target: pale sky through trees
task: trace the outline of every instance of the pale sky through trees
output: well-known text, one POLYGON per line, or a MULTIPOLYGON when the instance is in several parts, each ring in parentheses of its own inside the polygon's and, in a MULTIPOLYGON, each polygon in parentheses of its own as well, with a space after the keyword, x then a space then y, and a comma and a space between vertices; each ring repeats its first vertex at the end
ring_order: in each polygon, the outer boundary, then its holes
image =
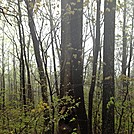
POLYGON ((0 116, 0 134, 8 133, 23 134, 27 133, 44 134, 46 130, 50 134, 65 134, 61 131, 68 131, 68 134, 73 131, 79 134, 87 134, 82 132, 83 127, 91 134, 106 134, 103 132, 115 131, 115 134, 132 134, 134 130, 134 95, 134 46, 134 0, 0 0, 0 116), (112 123, 112 129, 111 131, 109 126, 105 128, 106 122, 112 123), (106 113, 108 118, 104 118, 106 113))

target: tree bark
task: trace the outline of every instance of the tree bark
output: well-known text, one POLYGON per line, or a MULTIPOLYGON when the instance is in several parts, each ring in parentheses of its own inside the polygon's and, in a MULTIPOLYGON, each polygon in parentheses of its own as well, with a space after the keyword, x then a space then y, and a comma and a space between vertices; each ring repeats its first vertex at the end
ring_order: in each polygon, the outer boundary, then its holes
MULTIPOLYGON (((122 59, 122 75, 126 76, 127 62, 127 55, 126 53, 127 49, 126 51, 127 47, 127 42, 126 29, 126 0, 124 0, 124 5, 123 18, 123 46, 122 59)), ((123 86, 125 86, 125 82, 123 82, 123 86)))
POLYGON ((47 87, 47 85, 44 71, 43 66, 42 59, 41 61, 40 48, 39 50, 40 43, 38 39, 36 34, 36 30, 34 29, 36 29, 35 24, 33 18, 33 8, 34 7, 30 6, 35 4, 32 2, 29 3, 27 0, 25 0, 25 2, 27 6, 28 14, 28 18, 29 26, 32 38, 34 50, 36 60, 39 74, 41 87, 42 97, 42 98, 44 102, 48 102, 47 87), (29 4, 32 3, 31 5, 29 4))
MULTIPOLYGON (((34 104, 34 95, 33 95, 32 86, 31 86, 31 74, 30 74, 30 69, 29 69, 29 59, 28 58, 29 57, 29 49, 27 49, 27 55, 26 55, 26 51, 24 46, 24 57, 25 57, 26 70, 27 69, 27 90, 28 90, 28 98, 33 107, 34 106, 33 104, 34 104)), ((23 34, 24 34, 24 31, 23 31, 23 34)), ((28 45, 30 45, 29 43, 28 45)), ((30 39, 29 40, 30 40, 30 39)), ((30 42, 30 41, 29 41, 30 42)), ((28 46, 29 47, 29 46, 28 46)))
POLYGON ((24 41, 24 37, 22 31, 22 26, 23 28, 22 22, 20 5, 20 1, 18 0, 18 9, 19 15, 18 22, 19 36, 20 46, 21 50, 20 57, 20 99, 22 102, 24 110, 24 113, 26 113, 26 96, 25 81, 25 68, 24 53, 24 44, 25 46, 23 39, 24 41))
POLYGON ((88 132, 88 125, 87 116, 85 108, 84 98, 83 87, 83 61, 82 56, 83 58, 82 51, 82 35, 83 17, 83 0, 77 1, 79 0, 71 0, 76 4, 72 4, 71 7, 72 11, 71 18, 71 38, 72 54, 71 61, 72 67, 71 65, 72 71, 72 82, 71 80, 72 89, 74 93, 75 100, 80 103, 78 108, 77 111, 78 121, 80 129, 80 133, 83 134, 89 133, 88 132))
POLYGON ((1 82, 2 87, 1 85, 2 91, 2 109, 4 113, 5 107, 5 48, 4 50, 5 45, 4 40, 5 42, 4 34, 5 24, 5 22, 2 30, 3 31, 2 40, 2 49, 1 47, 2 51, 2 84, 1 82))
MULTIPOLYGON (((27 6, 28 16, 28 21, 31 35, 33 43, 34 51, 37 65, 40 81, 41 88, 42 98, 43 102, 48 103, 47 85, 47 81, 44 70, 43 65, 42 59, 41 58, 40 49, 39 45, 40 47, 40 42, 37 36, 36 31, 37 33, 36 28, 33 17, 33 9, 35 2, 34 0, 30 2, 27 1, 29 0, 25 0, 26 6, 27 6)), ((51 133, 50 122, 49 124, 50 118, 49 111, 47 110, 48 111, 44 111, 44 128, 42 133, 44 134, 45 133, 49 134, 51 133), (45 128, 48 127, 47 132, 46 132, 45 128)))
POLYGON ((104 38, 103 55, 103 96, 102 113, 102 134, 114 134, 114 53, 115 35, 115 16, 116 0, 113 1, 105 0, 104 7, 104 38))
POLYGON ((54 44, 54 36, 55 32, 54 34, 55 30, 54 32, 53 20, 52 9, 51 5, 51 1, 49 0, 49 6, 50 20, 50 32, 51 38, 52 52, 53 57, 54 71, 55 83, 56 93, 58 97, 59 95, 58 82, 57 72, 56 65, 55 55, 54 44))
POLYGON ((66 95, 69 94, 69 93, 71 89, 71 82, 70 84, 71 78, 71 53, 72 55, 71 44, 70 26, 71 14, 69 12, 70 6, 70 2, 72 1, 68 0, 64 0, 62 1, 61 2, 61 60, 60 64, 61 62, 60 69, 60 96, 61 98, 66 95))
POLYGON ((128 94, 127 79, 126 81, 127 73, 126 75, 127 67, 127 42, 126 27, 126 8, 127 4, 126 2, 128 1, 124 0, 124 4, 123 17, 123 30, 122 28, 123 34, 123 39, 122 43, 123 47, 122 56, 122 90, 121 88, 122 92, 122 97, 123 95, 122 99, 123 98, 122 102, 122 106, 123 108, 121 109, 121 113, 119 119, 119 123, 117 131, 117 134, 120 132, 122 125, 122 121, 124 120, 122 120, 124 116, 124 110, 125 110, 123 106, 124 106, 124 104, 126 101, 128 94))
POLYGON ((87 117, 86 113, 84 100, 83 85, 83 68, 82 49, 82 34, 83 8, 83 0, 79 1, 75 0, 66 0, 62 1, 61 2, 61 12, 62 16, 61 21, 61 71, 60 90, 60 97, 62 97, 66 95, 73 96, 76 101, 80 103, 79 106, 76 111, 77 111, 78 122, 80 129, 81 134, 85 134, 88 133, 88 126, 87 117))
POLYGON ((96 82, 96 78, 97 66, 98 54, 100 50, 100 8, 101 0, 97 0, 97 8, 96 23, 96 38, 95 42, 96 41, 93 48, 93 69, 92 74, 91 85, 89 93, 89 102, 88 106, 89 106, 88 112, 89 128, 89 133, 91 134, 93 133, 92 128, 92 116, 93 102, 93 98, 95 87, 96 82))

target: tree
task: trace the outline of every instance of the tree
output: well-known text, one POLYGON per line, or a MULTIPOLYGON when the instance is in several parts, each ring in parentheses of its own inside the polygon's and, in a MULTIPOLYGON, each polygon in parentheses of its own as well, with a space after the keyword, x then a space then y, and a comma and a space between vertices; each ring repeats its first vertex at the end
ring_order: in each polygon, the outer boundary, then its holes
MULTIPOLYGON (((33 17, 34 12, 33 11, 35 3, 35 1, 34 0, 30 2, 27 1, 29 0, 25 0, 26 6, 27 6, 28 18, 28 22, 29 26, 32 39, 33 43, 34 51, 37 65, 38 69, 39 76, 40 80, 41 89, 42 99, 44 103, 48 103, 47 85, 47 83, 44 69, 41 56, 40 51, 40 41, 36 33, 37 32, 36 29, 35 23, 33 17)), ((44 128, 43 133, 45 132, 45 128, 46 126, 50 127, 49 124, 50 119, 49 115, 49 111, 47 111, 47 115, 45 111, 44 110, 44 128)), ((51 133, 49 128, 48 127, 47 133, 51 133)))
MULTIPOLYGON (((1 50, 2 54, 2 67, 1 82, 1 91, 2 105, 0 105, 0 111, 1 109, 4 113, 6 106, 6 95, 5 97, 6 93, 5 78, 5 54, 4 50, 5 52, 4 46, 5 48, 5 44, 4 40, 5 42, 4 32, 5 26, 5 22, 2 29, 3 33, 2 38, 2 44, 1 48, 2 52, 1 50)), ((2 129, 4 130, 5 121, 4 117, 2 120, 2 129)))
MULTIPOLYGON (((126 29, 126 0, 124 0, 124 5, 123 18, 123 45, 122 58, 122 75, 126 76, 127 64, 127 42, 126 29)), ((123 88, 126 86, 125 81, 123 83, 123 88)))
MULTIPOLYGON (((31 75, 29 65, 29 49, 30 41, 30 37, 29 39, 27 49, 27 56, 26 53, 26 48, 25 47, 27 46, 24 46, 24 53, 25 61, 27 72, 27 83, 28 97, 29 101, 33 104, 34 104, 34 98, 32 90, 31 81, 31 75)), ((24 35, 24 30, 23 33, 24 35)))
POLYGON ((101 0, 97 0, 97 6, 96 21, 96 37, 95 44, 92 45, 94 45, 93 50, 93 67, 92 76, 90 89, 89 94, 89 102, 88 106, 89 106, 88 112, 89 126, 89 133, 92 134, 92 115, 93 101, 94 89, 95 91, 96 78, 97 66, 98 54, 100 50, 100 8, 101 0))
MULTIPOLYGON (((129 79, 130 77, 132 56, 133 50, 132 48, 133 44, 132 42, 133 38, 132 40, 133 32, 133 10, 132 13, 132 20, 130 36, 130 40, 129 55, 128 54, 128 41, 129 43, 128 36, 129 38, 128 34, 127 21, 127 5, 128 5, 126 0, 124 0, 123 18, 123 24, 122 31, 123 35, 122 39, 123 37, 122 44, 123 48, 122 53, 122 73, 121 71, 122 75, 122 86, 121 84, 122 88, 123 96, 121 107, 122 106, 119 119, 119 126, 118 124, 117 134, 124 131, 125 129, 124 125, 122 124, 126 124, 125 115, 125 109, 124 107, 127 100, 131 100, 130 97, 129 93, 130 83, 129 79), (127 55, 128 57, 128 65, 127 62, 127 55)), ((130 103, 130 108, 131 106, 131 101, 130 103)), ((127 110, 129 110, 128 107, 127 110)), ((128 132, 129 134, 129 129, 128 132)))
POLYGON ((71 1, 69 0, 65 0, 67 1, 61 1, 61 60, 60 65, 61 63, 60 68, 61 72, 60 73, 60 96, 61 98, 66 95, 71 93, 68 92, 70 92, 71 88, 71 59, 72 52, 71 47, 71 34, 70 23, 71 19, 70 6, 71 1))
POLYGON ((40 44, 39 40, 36 34, 35 23, 34 24, 33 13, 33 8, 35 3, 34 2, 30 2, 30 3, 26 0, 25 1, 25 2, 27 6, 28 16, 29 26, 30 30, 33 43, 34 50, 37 64, 38 69, 39 73, 41 88, 42 94, 42 98, 44 102, 48 102, 47 89, 47 87, 45 75, 43 67, 43 64, 41 58, 40 51, 40 47, 39 49, 40 44))
POLYGON ((83 18, 82 20, 83 12, 83 0, 79 1, 75 0, 67 0, 65 1, 61 1, 62 18, 61 27, 61 74, 61 83, 60 96, 62 97, 65 95, 69 95, 73 96, 76 102, 79 102, 79 106, 77 109, 78 124, 79 124, 81 134, 84 134, 88 132, 88 127, 87 118, 84 101, 83 84, 83 69, 82 50, 82 24, 83 18))
POLYGON ((104 7, 104 38, 103 55, 103 96, 102 113, 102 133, 105 134, 114 134, 114 56, 115 32, 115 16, 116 0, 113 1, 105 0, 104 7))
POLYGON ((82 47, 82 34, 83 10, 83 0, 77 1, 79 0, 74 0, 75 4, 72 4, 72 11, 74 11, 75 12, 71 14, 71 36, 72 54, 72 89, 73 89, 76 102, 78 101, 80 102, 79 106, 77 110, 78 121, 80 128, 80 130, 81 134, 89 133, 88 132, 88 126, 87 117, 86 113, 84 100, 83 85, 83 70, 82 47))
POLYGON ((22 102, 24 109, 25 114, 26 112, 26 96, 25 81, 25 68, 24 53, 24 44, 25 46, 24 38, 25 38, 23 34, 23 29, 21 12, 20 5, 20 1, 18 0, 18 12, 20 13, 19 16, 18 22, 19 36, 20 46, 21 50, 20 57, 20 99, 23 103, 22 102))
MULTIPOLYGON (((122 31, 123 35, 122 39, 123 37, 122 44, 123 48, 122 55, 122 72, 121 72, 123 80, 122 81, 122 94, 123 92, 122 96, 123 94, 122 106, 124 106, 124 104, 126 101, 128 94, 127 81, 125 80, 127 76, 126 72, 127 70, 127 40, 126 25, 126 18, 127 20, 126 15, 126 7, 127 5, 126 0, 124 0, 124 4, 123 15, 123 24, 122 31), (124 92, 126 89, 126 93, 124 92)), ((119 125, 117 130, 117 134, 119 133, 122 125, 122 120, 124 113, 124 107, 123 109, 122 107, 120 116, 119 121, 119 125)))

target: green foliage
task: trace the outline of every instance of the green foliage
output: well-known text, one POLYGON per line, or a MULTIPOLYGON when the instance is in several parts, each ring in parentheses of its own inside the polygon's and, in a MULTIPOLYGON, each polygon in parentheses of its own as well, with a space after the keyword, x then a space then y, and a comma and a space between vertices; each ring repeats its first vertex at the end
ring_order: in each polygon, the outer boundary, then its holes
POLYGON ((114 97, 110 97, 110 99, 108 103, 107 104, 107 109, 111 108, 109 107, 113 105, 114 105, 114 97))
POLYGON ((0 126, 0 133, 3 134, 12 134, 16 133, 19 134, 32 133, 36 132, 38 133, 42 133, 43 130, 47 130, 48 128, 48 126, 44 126, 44 113, 49 112, 47 111, 51 108, 46 104, 41 101, 40 102, 35 108, 33 108, 30 106, 26 106, 26 110, 24 113, 24 109, 22 109, 21 105, 16 102, 18 105, 18 107, 15 106, 14 103, 10 102, 6 107, 5 109, 1 109, 0 112, 0 121, 1 119, 0 126))
POLYGON ((63 97, 63 98, 59 100, 59 115, 58 113, 59 119, 59 123, 62 128, 62 124, 64 126, 63 129, 65 129, 65 132, 67 128, 69 132, 70 131, 72 134, 76 134, 77 132, 77 126, 78 128, 77 119, 76 110, 79 105, 79 102, 76 103, 74 99, 73 98, 69 96, 67 96, 63 97))
POLYGON ((61 120, 62 117, 63 119, 68 116, 68 114, 72 109, 76 109, 79 105, 79 102, 76 103, 74 99, 73 98, 69 96, 66 96, 58 100, 58 105, 59 109, 60 109, 62 110, 60 111, 61 113, 59 115, 61 120), (63 111, 65 110, 63 107, 66 106, 68 110, 65 112, 63 111), (60 108, 62 108, 64 109, 62 109, 60 108))

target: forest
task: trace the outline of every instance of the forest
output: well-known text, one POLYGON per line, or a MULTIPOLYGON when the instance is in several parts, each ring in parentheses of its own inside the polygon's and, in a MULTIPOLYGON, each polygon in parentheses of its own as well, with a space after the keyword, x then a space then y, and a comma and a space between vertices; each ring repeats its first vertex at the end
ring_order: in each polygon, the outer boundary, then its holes
POLYGON ((0 134, 134 134, 134 55, 134 0, 0 0, 0 134))

